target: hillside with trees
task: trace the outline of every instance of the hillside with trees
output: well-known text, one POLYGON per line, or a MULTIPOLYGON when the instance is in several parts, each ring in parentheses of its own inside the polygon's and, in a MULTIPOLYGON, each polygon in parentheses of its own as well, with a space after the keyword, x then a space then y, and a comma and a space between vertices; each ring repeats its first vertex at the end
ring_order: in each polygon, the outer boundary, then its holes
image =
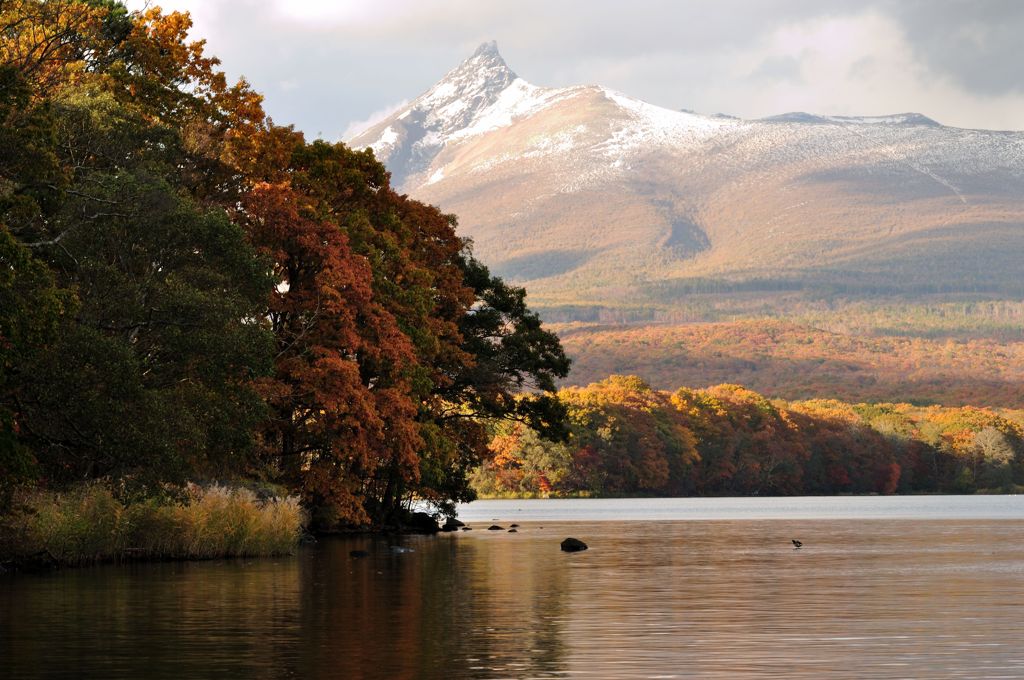
POLYGON ((766 395, 788 399, 834 398, 856 402, 902 401, 919 404, 1021 408, 1024 379, 1024 340, 1020 336, 1020 326, 1001 328, 991 326, 938 328, 914 327, 911 313, 896 319, 884 314, 868 323, 863 309, 860 318, 852 312, 789 319, 767 318, 681 324, 553 324, 574 362, 568 384, 586 384, 618 372, 640 375, 657 387, 668 389, 678 385, 707 386, 728 382, 737 382, 766 395))
POLYGON ((1024 485, 1024 410, 927 407, 890 403, 870 404, 823 400, 791 402, 769 399, 742 386, 727 384, 696 390, 682 387, 673 392, 655 390, 636 376, 613 376, 588 386, 562 389, 557 396, 568 412, 570 436, 560 443, 547 442, 527 427, 516 423, 502 428, 490 442, 494 456, 477 471, 472 482, 481 494, 496 496, 558 496, 562 495, 647 496, 827 495, 849 493, 969 493, 981 490, 1014 491, 1024 485))
POLYGON ((755 120, 666 109, 600 85, 543 87, 544 74, 515 73, 492 42, 485 43, 423 93, 394 90, 391 101, 407 100, 351 139, 352 146, 371 148, 409 195, 457 212, 478 253, 499 274, 529 289, 534 307, 546 322, 577 325, 557 327, 576 368, 565 384, 587 384, 613 373, 638 374, 660 387, 741 383, 766 394, 788 398, 837 397, 849 400, 1020 406, 1021 255, 1024 251, 1024 132, 957 129, 915 112, 878 116, 835 116, 793 112, 755 120))

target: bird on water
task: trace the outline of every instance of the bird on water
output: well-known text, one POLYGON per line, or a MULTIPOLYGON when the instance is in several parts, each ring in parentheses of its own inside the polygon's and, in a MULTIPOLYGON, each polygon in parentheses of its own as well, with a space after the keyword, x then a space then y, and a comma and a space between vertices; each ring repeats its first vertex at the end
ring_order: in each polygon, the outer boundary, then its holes
POLYGON ((792 542, 795 547, 794 549, 800 549, 802 545, 803 545, 801 541, 796 539, 792 539, 792 542))

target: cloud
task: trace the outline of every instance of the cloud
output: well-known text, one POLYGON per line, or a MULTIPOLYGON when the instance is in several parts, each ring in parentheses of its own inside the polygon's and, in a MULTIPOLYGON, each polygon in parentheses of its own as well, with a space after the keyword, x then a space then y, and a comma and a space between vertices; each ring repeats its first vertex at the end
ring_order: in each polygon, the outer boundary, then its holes
POLYGON ((1024 3, 1017 0, 973 0, 969 2, 948 1, 942 2, 888 2, 887 7, 904 28, 910 45, 916 55, 933 70, 949 77, 967 91, 988 95, 1024 93, 1024 78, 1021 74, 1021 65, 1024 60, 1024 3))
POLYGON ((787 80, 799 82, 801 78, 801 64, 799 58, 789 55, 771 56, 762 61, 758 66, 748 77, 752 80, 787 80))
POLYGON ((382 108, 372 113, 366 118, 362 120, 357 120, 349 122, 347 126, 341 134, 341 139, 345 141, 349 140, 378 123, 384 120, 409 104, 409 100, 404 99, 399 102, 382 108))
POLYGON ((272 12, 284 19, 317 26, 334 25, 361 25, 376 24, 409 12, 413 9, 414 3, 410 0, 376 0, 372 3, 360 0, 271 0, 272 12))
POLYGON ((759 117, 800 109, 847 116, 914 109, 941 121, 967 127, 1024 128, 1024 79, 1019 75, 1024 56, 1024 2, 1014 0, 775 0, 771 3, 746 0, 633 0, 627 5, 611 0, 433 0, 429 3, 406 0, 160 0, 163 7, 193 10, 196 36, 207 38, 209 49, 221 58, 230 76, 245 75, 266 97, 266 107, 276 120, 331 138, 345 136, 402 97, 411 99, 427 89, 485 40, 496 39, 510 67, 526 80, 543 87, 598 83, 663 106, 759 117))

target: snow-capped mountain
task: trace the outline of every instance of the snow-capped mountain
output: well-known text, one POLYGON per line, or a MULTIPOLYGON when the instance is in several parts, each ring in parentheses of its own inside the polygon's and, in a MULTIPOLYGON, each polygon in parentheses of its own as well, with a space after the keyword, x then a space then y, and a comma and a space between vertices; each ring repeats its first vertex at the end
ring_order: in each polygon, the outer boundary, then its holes
POLYGON ((348 141, 353 147, 369 147, 386 164, 398 189, 459 215, 462 232, 474 239, 476 254, 498 272, 529 287, 534 303, 664 303, 713 281, 769 290, 824 286, 854 292, 1019 291, 1020 260, 1024 260, 1024 133, 948 128, 917 112, 859 118, 790 113, 759 120, 668 110, 599 86, 544 88, 529 84, 508 68, 493 43, 487 43, 407 107, 348 141))

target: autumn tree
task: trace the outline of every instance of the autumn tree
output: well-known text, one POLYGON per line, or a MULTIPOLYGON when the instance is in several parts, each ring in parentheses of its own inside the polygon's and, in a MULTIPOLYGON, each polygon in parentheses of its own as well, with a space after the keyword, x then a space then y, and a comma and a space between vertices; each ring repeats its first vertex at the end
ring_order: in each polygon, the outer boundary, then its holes
POLYGON ((289 396, 276 421, 282 455, 292 455, 289 442, 311 434, 315 442, 298 450, 307 479, 319 469, 317 462, 334 461, 317 498, 327 500, 326 488, 347 489, 343 502, 332 501, 341 521, 386 524, 400 521, 403 507, 413 495, 452 513, 454 501, 472 499, 467 475, 487 454, 487 422, 497 419, 515 419, 556 430, 560 412, 543 396, 515 397, 525 387, 552 391, 555 378, 566 375, 568 363, 555 337, 541 328, 539 319, 526 308, 523 291, 508 287, 472 258, 466 243, 456 235, 454 217, 390 191, 386 170, 370 154, 320 142, 306 143, 300 136, 272 129, 263 148, 292 148, 284 164, 264 169, 270 182, 253 186, 242 205, 251 238, 275 263, 278 288, 270 310, 279 348, 276 390, 289 396), (332 395, 309 387, 318 374, 311 366, 324 351, 336 353, 334 369, 348 371, 352 378, 335 386, 332 395), (356 410, 335 422, 324 414, 356 410), (354 422, 368 429, 355 433, 349 430, 354 422), (323 408, 326 397, 332 398, 333 408, 323 408), (348 467, 336 463, 339 458, 354 463, 348 467))
POLYGON ((245 199, 249 235, 273 264, 276 286, 267 309, 277 348, 273 381, 266 383, 265 394, 272 413, 266 437, 285 481, 305 492, 306 498, 319 507, 329 506, 339 519, 355 522, 370 521, 364 502, 368 483, 382 466, 412 466, 422 442, 412 424, 417 406, 410 398, 407 371, 413 360, 411 344, 392 316, 374 300, 369 261, 352 253, 347 237, 335 222, 318 217, 311 201, 285 184, 257 184, 245 199))

